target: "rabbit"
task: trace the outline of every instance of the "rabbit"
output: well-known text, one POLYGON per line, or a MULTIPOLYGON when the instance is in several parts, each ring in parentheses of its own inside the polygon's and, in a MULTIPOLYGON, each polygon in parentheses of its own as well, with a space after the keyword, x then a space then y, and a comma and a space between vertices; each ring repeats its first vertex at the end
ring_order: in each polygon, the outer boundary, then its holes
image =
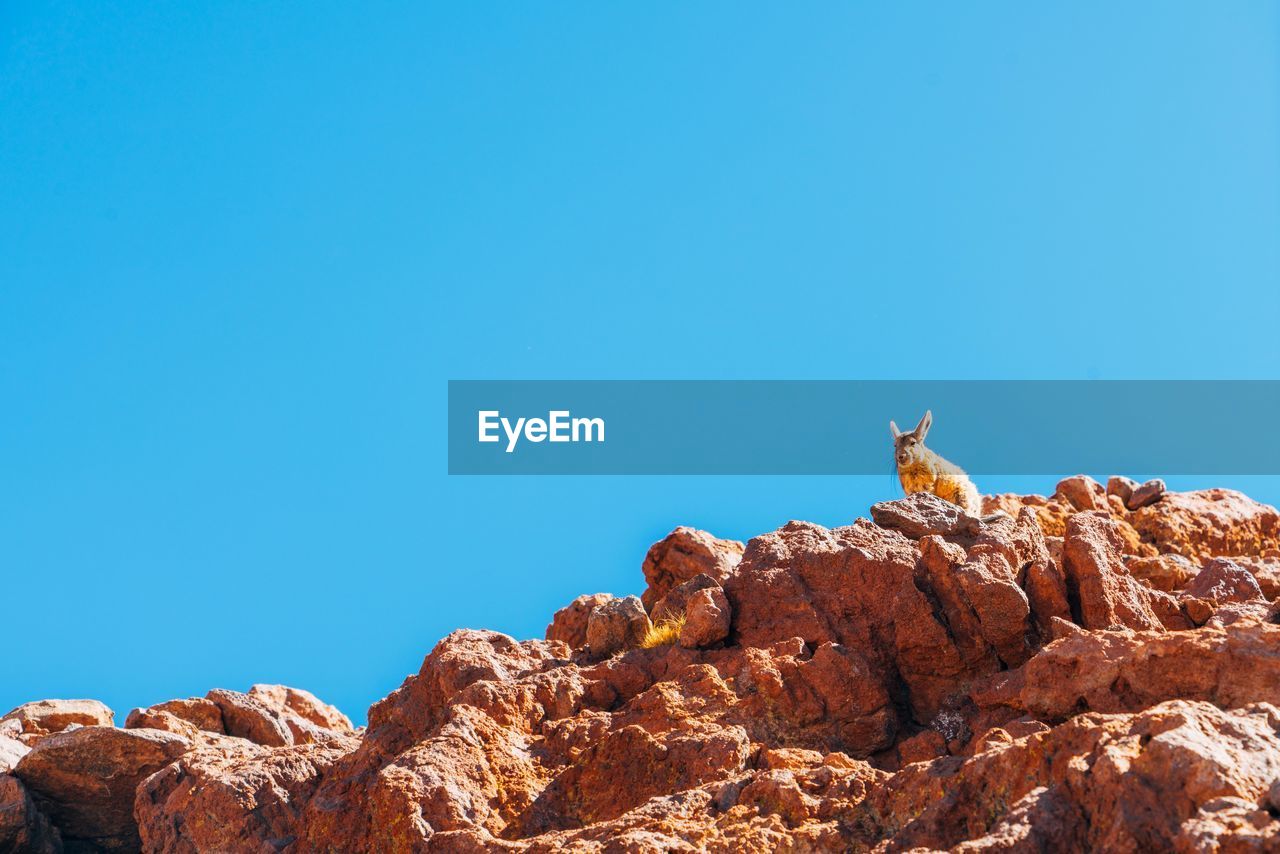
POLYGON ((890 428, 894 443, 896 469, 903 489, 906 493, 928 492, 957 505, 972 516, 980 517, 982 504, 977 488, 962 469, 926 447, 924 441, 932 423, 932 412, 927 410, 913 431, 902 432, 891 419, 890 428))

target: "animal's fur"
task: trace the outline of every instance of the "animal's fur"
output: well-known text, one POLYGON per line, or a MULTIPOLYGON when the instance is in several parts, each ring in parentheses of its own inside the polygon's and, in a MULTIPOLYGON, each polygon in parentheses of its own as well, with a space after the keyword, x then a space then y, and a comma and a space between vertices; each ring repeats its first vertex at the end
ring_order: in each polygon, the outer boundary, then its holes
POLYGON ((924 446, 924 439, 931 425, 932 413, 927 411, 915 429, 904 433, 891 420, 890 424, 895 446, 895 461, 900 482, 905 493, 928 492, 953 503, 975 517, 981 514, 981 498, 975 485, 961 468, 924 446))

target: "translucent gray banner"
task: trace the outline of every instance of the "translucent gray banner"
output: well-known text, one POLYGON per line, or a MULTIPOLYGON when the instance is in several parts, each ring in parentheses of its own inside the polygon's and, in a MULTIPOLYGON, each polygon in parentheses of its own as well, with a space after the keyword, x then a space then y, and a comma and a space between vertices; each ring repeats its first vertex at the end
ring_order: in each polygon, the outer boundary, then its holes
POLYGON ((450 474, 641 474, 884 474, 892 470, 891 418, 904 430, 912 428, 927 408, 934 414, 927 445, 973 474, 1057 474, 1074 471, 1179 474, 1280 474, 1280 453, 1275 436, 1280 397, 1279 381, 449 381, 448 465, 450 474))

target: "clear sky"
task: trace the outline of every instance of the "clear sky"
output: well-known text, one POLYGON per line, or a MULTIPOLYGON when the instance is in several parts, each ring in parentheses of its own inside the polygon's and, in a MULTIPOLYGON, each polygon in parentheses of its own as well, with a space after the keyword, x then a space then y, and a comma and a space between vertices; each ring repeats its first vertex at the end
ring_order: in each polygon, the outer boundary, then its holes
MULTIPOLYGON (((639 592, 644 549, 678 523, 744 539, 793 518, 842 524, 897 488, 884 478, 450 478, 444 473, 447 378, 1276 378, 1280 373, 1280 23, 1274 2, 1020 3, 27 3, 0 5, 0 605, 4 618, 0 708, 43 697, 99 697, 122 714, 133 706, 266 680, 309 688, 360 720, 452 628, 471 625, 538 637, 556 607, 587 591, 639 592)), ((1171 486, 1234 485, 1275 504, 1276 479, 1173 479, 1171 486)), ((982 489, 1051 491, 1055 477, 986 480, 982 489)), ((1269 441, 1275 425, 1223 425, 1224 441, 1269 441)))

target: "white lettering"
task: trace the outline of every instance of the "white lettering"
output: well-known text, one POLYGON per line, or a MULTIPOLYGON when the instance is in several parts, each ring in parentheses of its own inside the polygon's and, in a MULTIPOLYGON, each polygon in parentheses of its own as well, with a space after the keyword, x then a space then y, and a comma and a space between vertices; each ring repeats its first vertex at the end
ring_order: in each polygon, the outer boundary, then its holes
POLYGON ((604 420, 600 418, 573 418, 572 423, 572 441, 577 442, 581 441, 592 442, 604 442, 604 420), (584 432, 586 437, 579 439, 579 432, 580 427, 584 432), (594 439, 592 431, 594 427, 594 439))
POLYGON ((493 419, 499 415, 499 412, 495 410, 478 411, 478 430, 479 432, 478 441, 482 443, 493 442, 499 442, 499 437, 495 434, 491 434, 492 430, 496 429, 498 425, 493 419))
POLYGON ((512 453, 517 443, 520 432, 525 421, 524 417, 517 419, 513 429, 508 419, 501 417, 501 422, 509 440, 506 450, 507 453, 512 453))
POLYGON ((570 436, 567 431, 570 425, 569 418, 570 413, 566 410, 554 410, 549 413, 549 440, 552 442, 566 442, 570 441, 570 436))
POLYGON ((495 443, 502 440, 498 433, 499 427, 506 438, 505 453, 513 453, 521 439, 535 443, 546 441, 558 443, 604 442, 605 423, 603 418, 572 418, 569 410, 550 410, 547 419, 538 417, 510 419, 502 416, 500 410, 479 410, 478 415, 478 443, 495 443))

